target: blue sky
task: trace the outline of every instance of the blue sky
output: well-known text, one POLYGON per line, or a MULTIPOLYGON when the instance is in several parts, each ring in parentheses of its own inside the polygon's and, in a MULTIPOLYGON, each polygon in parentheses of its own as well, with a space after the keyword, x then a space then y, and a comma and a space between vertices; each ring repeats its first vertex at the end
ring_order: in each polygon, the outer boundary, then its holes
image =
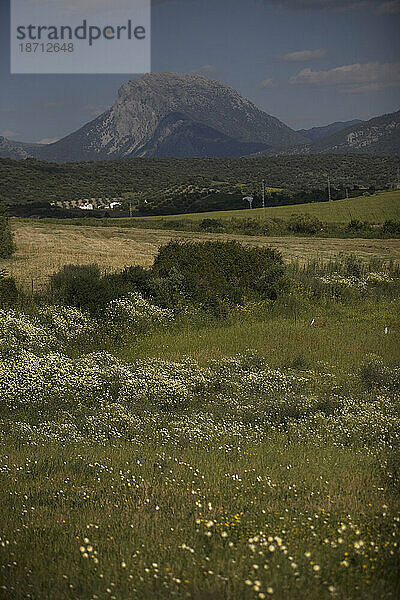
MULTIPOLYGON (((356 118, 366 118, 400 109, 400 0, 157 0, 153 0, 152 19, 152 71, 199 72, 233 87, 264 110, 296 129, 356 118)), ((0 0, 0 134, 15 140, 32 141, 48 141, 57 139, 75 130, 102 112, 114 102, 119 86, 129 79, 129 75, 10 75, 9 58, 9 0, 0 0)), ((71 6, 92 5, 103 0, 70 0, 71 6)))

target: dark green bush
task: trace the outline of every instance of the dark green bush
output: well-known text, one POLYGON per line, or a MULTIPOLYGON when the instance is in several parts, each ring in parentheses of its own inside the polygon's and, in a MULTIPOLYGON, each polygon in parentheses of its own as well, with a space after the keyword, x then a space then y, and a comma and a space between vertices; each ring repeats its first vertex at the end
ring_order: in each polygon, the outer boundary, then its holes
POLYGON ((365 223, 357 219, 353 219, 351 220, 350 220, 346 227, 346 231, 353 232, 358 232, 362 230, 367 228, 368 224, 365 223))
POLYGON ((17 300, 19 295, 15 281, 12 277, 9 277, 5 271, 1 269, 0 274, 0 306, 12 306, 17 300))
POLYGON ((400 221, 390 220, 386 220, 383 225, 382 231, 387 234, 400 234, 400 221))
POLYGON ((12 255, 15 250, 15 244, 14 246, 13 236, 5 205, 0 202, 0 258, 6 258, 12 255))
POLYGON ((199 229, 207 231, 218 231, 222 229, 224 229, 224 225, 222 221, 218 219, 206 218, 199 223, 199 229))
POLYGON ((52 290, 55 300, 73 306, 83 309, 87 309, 93 313, 98 312, 108 300, 110 296, 106 278, 102 278, 100 274, 100 268, 96 265, 65 265, 61 270, 51 276, 50 281, 52 290))
POLYGON ((285 271, 282 258, 278 251, 267 248, 256 248, 246 247, 236 242, 227 242, 212 241, 208 242, 172 242, 160 248, 152 270, 154 274, 162 278, 180 277, 182 292, 186 298, 197 303, 204 304, 227 300, 234 302, 241 302, 244 297, 252 296, 275 299, 285 286, 285 271))
POLYGON ((115 298, 123 296, 130 292, 138 292, 143 296, 159 306, 166 308, 172 308, 177 306, 182 299, 182 278, 173 268, 168 278, 162 278, 155 275, 151 270, 138 266, 131 266, 126 268, 121 272, 105 276, 108 292, 110 298, 115 298))
POLYGON ((288 230, 294 233, 313 234, 322 229, 323 224, 318 218, 305 214, 299 215, 292 215, 288 221, 287 226, 288 230))

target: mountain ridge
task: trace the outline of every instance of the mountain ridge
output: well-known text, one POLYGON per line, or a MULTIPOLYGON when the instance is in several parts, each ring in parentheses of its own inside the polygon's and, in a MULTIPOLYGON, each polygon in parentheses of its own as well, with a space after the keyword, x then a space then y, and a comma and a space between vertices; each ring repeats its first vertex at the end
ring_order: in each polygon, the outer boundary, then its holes
MULTIPOLYGON (((33 148, 20 143, 18 148, 11 143, 13 154, 26 152, 28 156, 56 162, 168 156, 182 157, 239 156, 256 152, 265 149, 279 148, 291 144, 303 143, 307 140, 273 116, 269 115, 231 88, 215 80, 196 74, 181 75, 176 73, 151 73, 131 80, 121 86, 114 104, 103 113, 79 129, 58 141, 48 145, 33 148)), ((3 143, 3 152, 8 149, 3 143)))
POLYGON ((268 114, 233 89, 220 82, 198 74, 151 73, 131 80, 122 85, 112 106, 88 123, 61 139, 48 145, 17 142, 0 137, 0 157, 17 159, 34 158, 51 162, 72 162, 114 160, 137 157, 150 158, 173 157, 177 158, 232 157, 259 155, 288 155, 330 153, 361 153, 400 156, 400 111, 376 117, 367 121, 355 120, 295 131, 276 118, 268 114))

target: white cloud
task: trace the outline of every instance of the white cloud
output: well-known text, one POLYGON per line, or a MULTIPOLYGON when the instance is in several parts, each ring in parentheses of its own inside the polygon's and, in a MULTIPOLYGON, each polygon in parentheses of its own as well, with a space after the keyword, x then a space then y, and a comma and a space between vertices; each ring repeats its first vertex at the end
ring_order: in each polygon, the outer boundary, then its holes
POLYGON ((395 14, 400 12, 400 0, 390 0, 384 2, 379 6, 378 11, 381 14, 395 14))
POLYGON ((59 140, 61 138, 45 138, 40 140, 36 143, 43 144, 50 144, 55 142, 59 140))
POLYGON ((273 87, 274 83, 272 78, 267 78, 260 82, 260 87, 263 88, 268 88, 273 87))
POLYGON ((278 59, 282 61, 296 62, 300 62, 317 59, 321 58, 327 54, 327 49, 315 49, 313 50, 307 50, 297 51, 278 56, 278 59))
POLYGON ((20 133, 10 130, 5 130, 0 133, 1 136, 8 138, 12 137, 20 135, 18 134, 20 133))
POLYGON ((309 68, 302 69, 298 74, 291 77, 289 81, 292 85, 320 86, 338 86, 341 92, 348 93, 358 93, 381 90, 386 88, 400 85, 400 62, 389 63, 369 62, 371 63, 359 64, 345 65, 326 71, 313 71, 309 68))

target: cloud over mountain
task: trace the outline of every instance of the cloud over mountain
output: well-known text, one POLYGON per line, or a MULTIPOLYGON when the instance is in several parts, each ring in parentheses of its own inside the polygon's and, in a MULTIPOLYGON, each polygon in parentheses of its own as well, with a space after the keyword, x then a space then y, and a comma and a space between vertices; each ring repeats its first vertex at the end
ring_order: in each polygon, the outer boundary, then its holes
POLYGON ((357 93, 375 91, 400 85, 400 62, 388 63, 383 64, 377 61, 363 64, 354 64, 341 66, 325 71, 314 71, 309 68, 302 69, 298 74, 291 77, 289 82, 294 85, 317 86, 340 86, 340 91, 350 93, 357 93))

